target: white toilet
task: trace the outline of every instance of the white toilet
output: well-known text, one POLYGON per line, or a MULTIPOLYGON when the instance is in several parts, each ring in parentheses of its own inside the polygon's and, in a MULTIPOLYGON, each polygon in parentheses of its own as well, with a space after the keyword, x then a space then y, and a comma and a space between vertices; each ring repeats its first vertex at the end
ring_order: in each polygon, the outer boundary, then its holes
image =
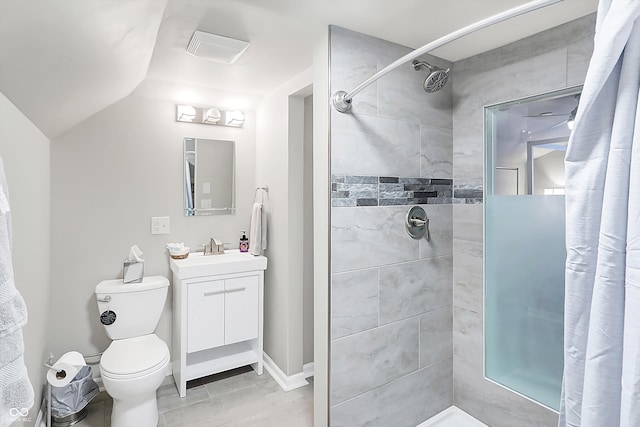
POLYGON ((101 321, 105 328, 107 334, 113 341, 103 354, 100 363, 100 371, 105 390, 113 399, 111 427, 147 427, 156 426, 158 422, 156 391, 164 380, 170 356, 166 343, 154 334, 163 309, 167 294, 169 283, 164 276, 145 277, 141 283, 123 284, 122 280, 109 280, 100 282, 95 290, 101 321))

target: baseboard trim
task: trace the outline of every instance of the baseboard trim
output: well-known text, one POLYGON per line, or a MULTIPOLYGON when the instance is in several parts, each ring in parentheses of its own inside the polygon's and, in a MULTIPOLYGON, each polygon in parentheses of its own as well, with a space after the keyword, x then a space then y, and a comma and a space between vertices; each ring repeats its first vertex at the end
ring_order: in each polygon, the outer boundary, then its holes
POLYGON ((267 353, 264 353, 263 363, 265 368, 285 392, 293 390, 304 386, 308 384, 304 372, 302 372, 289 376, 286 375, 268 355, 267 353))
POLYGON ((314 362, 309 362, 311 363, 304 364, 303 367, 303 371, 304 377, 305 379, 310 377, 314 376, 314 362))
POLYGON ((99 389, 100 392, 104 392, 105 390, 103 382, 101 376, 96 376, 98 377, 94 377, 93 379, 96 383, 98 385, 99 389))

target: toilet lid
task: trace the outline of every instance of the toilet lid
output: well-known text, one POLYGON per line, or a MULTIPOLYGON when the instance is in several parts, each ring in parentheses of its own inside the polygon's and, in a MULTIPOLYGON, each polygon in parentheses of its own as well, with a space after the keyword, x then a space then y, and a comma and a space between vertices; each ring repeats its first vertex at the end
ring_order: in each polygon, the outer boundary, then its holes
POLYGON ((142 373, 156 367, 166 361, 169 356, 169 351, 166 343, 153 334, 143 336, 117 340, 113 341, 103 354, 101 359, 100 366, 102 370, 108 373, 120 376, 142 373))

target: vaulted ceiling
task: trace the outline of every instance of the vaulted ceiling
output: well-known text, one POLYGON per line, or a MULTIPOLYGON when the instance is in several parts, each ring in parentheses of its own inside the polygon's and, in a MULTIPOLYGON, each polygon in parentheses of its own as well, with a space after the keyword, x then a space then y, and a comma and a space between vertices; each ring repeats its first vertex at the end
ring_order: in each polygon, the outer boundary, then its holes
POLYGON ((50 138, 67 130, 114 102, 126 96, 145 78, 167 1, 147 0, 124 1, 68 0, 37 1, 33 0, 0 0, 0 90, 50 138))
MULTIPOLYGON (((156 97, 185 103, 187 94, 211 94, 228 99, 229 105, 245 102, 245 108, 254 106, 262 95, 311 66, 313 46, 330 23, 415 48, 475 21, 526 2, 525 0, 114 0, 0 0, 0 90, 48 136, 53 138, 134 91, 156 97), (235 64, 229 65, 206 61, 186 54, 186 47, 192 34, 197 29, 249 41, 250 47, 235 64)), ((454 61, 480 53, 594 12, 598 0, 565 0, 560 3, 481 31, 437 50, 432 54, 454 61)))

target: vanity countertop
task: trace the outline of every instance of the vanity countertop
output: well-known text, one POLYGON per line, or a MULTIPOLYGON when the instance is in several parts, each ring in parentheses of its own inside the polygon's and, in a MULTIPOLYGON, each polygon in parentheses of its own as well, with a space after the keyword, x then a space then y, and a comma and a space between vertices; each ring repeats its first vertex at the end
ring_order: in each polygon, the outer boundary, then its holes
POLYGON ((192 253, 185 259, 174 259, 170 258, 170 267, 175 276, 181 279, 215 275, 239 273, 248 271, 265 270, 267 267, 267 258, 263 256, 255 256, 247 252, 241 252, 236 249, 234 250, 226 250, 224 254, 214 255, 204 255, 200 252, 192 253))

